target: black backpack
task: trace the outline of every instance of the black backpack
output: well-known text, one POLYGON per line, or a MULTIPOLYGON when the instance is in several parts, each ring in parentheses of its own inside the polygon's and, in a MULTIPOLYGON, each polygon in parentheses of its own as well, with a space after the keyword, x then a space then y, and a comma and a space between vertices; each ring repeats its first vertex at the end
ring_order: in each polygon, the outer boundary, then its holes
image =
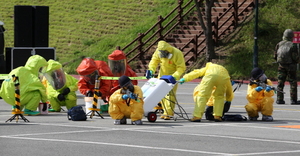
POLYGON ((282 41, 279 43, 279 47, 277 51, 277 62, 279 63, 288 64, 295 63, 293 62, 292 53, 291 55, 294 45, 294 43, 290 41, 282 41))
POLYGON ((225 114, 222 118, 223 121, 247 121, 247 117, 244 116, 239 114, 225 114))
POLYGON ((72 108, 68 110, 68 119, 74 121, 85 121, 87 118, 85 113, 83 109, 82 110, 82 106, 76 106, 72 107, 72 108))

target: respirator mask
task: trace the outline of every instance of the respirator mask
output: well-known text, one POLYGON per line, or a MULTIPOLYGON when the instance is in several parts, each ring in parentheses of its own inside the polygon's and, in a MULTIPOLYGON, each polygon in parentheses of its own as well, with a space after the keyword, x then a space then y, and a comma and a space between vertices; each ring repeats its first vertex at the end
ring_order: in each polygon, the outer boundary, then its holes
POLYGON ((159 54, 160 58, 166 58, 170 59, 172 56, 172 54, 165 50, 159 50, 160 53, 159 54))

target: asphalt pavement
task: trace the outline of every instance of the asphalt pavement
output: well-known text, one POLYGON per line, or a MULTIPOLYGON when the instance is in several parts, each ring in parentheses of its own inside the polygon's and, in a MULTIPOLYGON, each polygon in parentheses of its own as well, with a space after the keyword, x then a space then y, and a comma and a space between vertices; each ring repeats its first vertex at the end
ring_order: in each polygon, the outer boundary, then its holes
MULTIPOLYGON (((67 119, 67 112, 63 111, 36 116, 24 116, 31 122, 26 122, 21 119, 8 121, 13 115, 11 112, 11 106, 0 99, 0 156, 7 156, 17 155, 28 156, 36 155, 43 156, 55 155, 60 156, 100 155, 113 156, 125 155, 136 156, 151 156, 155 155, 159 156, 180 155, 190 156, 211 155, 252 155, 289 156, 300 155, 300 105, 291 105, 289 97, 289 84, 285 88, 285 105, 279 105, 274 102, 274 110, 273 115, 274 121, 270 122, 261 121, 261 114, 258 121, 229 121, 219 122, 207 121, 204 117, 200 123, 189 122, 187 118, 191 118, 194 107, 192 95, 194 89, 198 82, 190 82, 179 85, 177 93, 176 120, 163 120, 159 118, 154 122, 149 122, 146 117, 143 120, 143 125, 131 125, 129 118, 126 125, 114 125, 113 121, 107 113, 103 113, 104 120, 98 116, 88 117, 87 121, 72 121, 67 119)), ((235 91, 235 96, 228 114, 240 114, 247 117, 244 107, 247 103, 246 97, 247 85, 243 84, 239 89, 235 91)), ((83 98, 79 96, 78 101, 78 105, 86 106, 83 98)), ((146 81, 139 81, 139 86, 143 85, 146 81)))

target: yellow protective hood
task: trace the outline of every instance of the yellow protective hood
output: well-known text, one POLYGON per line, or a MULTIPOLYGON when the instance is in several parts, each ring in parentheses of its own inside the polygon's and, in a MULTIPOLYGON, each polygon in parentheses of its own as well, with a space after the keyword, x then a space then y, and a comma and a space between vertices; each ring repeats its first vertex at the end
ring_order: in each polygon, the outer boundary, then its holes
POLYGON ((54 60, 50 59, 48 62, 48 65, 45 71, 42 72, 51 72, 56 70, 62 68, 62 65, 58 62, 54 60))
POLYGON ((159 40, 157 49, 160 50, 165 50, 169 52, 169 53, 173 53, 173 49, 171 45, 164 41, 160 41, 159 40))
POLYGON ((24 67, 28 69, 34 74, 38 74, 39 71, 41 67, 47 66, 48 64, 46 60, 46 59, 39 55, 34 55, 30 57, 29 57, 24 67))

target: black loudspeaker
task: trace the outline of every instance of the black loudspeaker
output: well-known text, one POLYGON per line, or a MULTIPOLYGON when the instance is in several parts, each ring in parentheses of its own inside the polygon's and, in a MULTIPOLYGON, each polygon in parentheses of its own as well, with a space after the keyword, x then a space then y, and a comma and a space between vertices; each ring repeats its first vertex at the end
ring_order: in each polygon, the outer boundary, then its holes
POLYGON ((0 24, 0 55, 3 54, 4 54, 4 48, 5 44, 4 35, 5 27, 4 29, 3 25, 0 24))
POLYGON ((55 60, 56 58, 55 52, 55 48, 51 48, 47 47, 48 48, 37 47, 39 48, 35 48, 35 54, 38 55, 39 55, 45 58, 47 61, 51 59, 55 60))
POLYGON ((25 65, 27 60, 32 54, 31 55, 32 48, 24 49, 7 48, 6 49, 6 69, 8 73, 13 69, 14 69, 20 66, 24 66, 25 65))
POLYGON ((33 43, 34 47, 48 47, 49 45, 49 7, 47 6, 33 6, 34 10, 34 15, 33 34, 33 43))
POLYGON ((14 46, 17 47, 33 47, 33 7, 31 6, 25 6, 18 5, 14 6, 14 46))
POLYGON ((0 73, 5 73, 6 71, 5 63, 4 52, 5 48, 4 50, 5 43, 4 39, 4 35, 5 27, 4 29, 3 24, 0 23, 0 73))
POLYGON ((24 66, 26 63, 29 57, 33 55, 39 55, 43 57, 48 61, 50 59, 56 60, 55 49, 56 48, 47 47, 43 48, 43 47, 30 48, 20 47, 12 47, 14 48, 8 47, 10 48, 6 48, 6 73, 8 73, 12 70, 20 66, 24 66))
POLYGON ((5 50, 5 73, 8 74, 11 70, 11 52, 12 48, 10 47, 6 47, 5 50))
POLYGON ((0 74, 5 74, 6 73, 6 69, 5 56, 2 54, 0 54, 0 74))
POLYGON ((48 47, 49 39, 49 7, 47 6, 36 6, 16 5, 14 8, 14 17, 15 21, 14 26, 15 29, 14 38, 15 43, 14 44, 15 47, 48 47))

